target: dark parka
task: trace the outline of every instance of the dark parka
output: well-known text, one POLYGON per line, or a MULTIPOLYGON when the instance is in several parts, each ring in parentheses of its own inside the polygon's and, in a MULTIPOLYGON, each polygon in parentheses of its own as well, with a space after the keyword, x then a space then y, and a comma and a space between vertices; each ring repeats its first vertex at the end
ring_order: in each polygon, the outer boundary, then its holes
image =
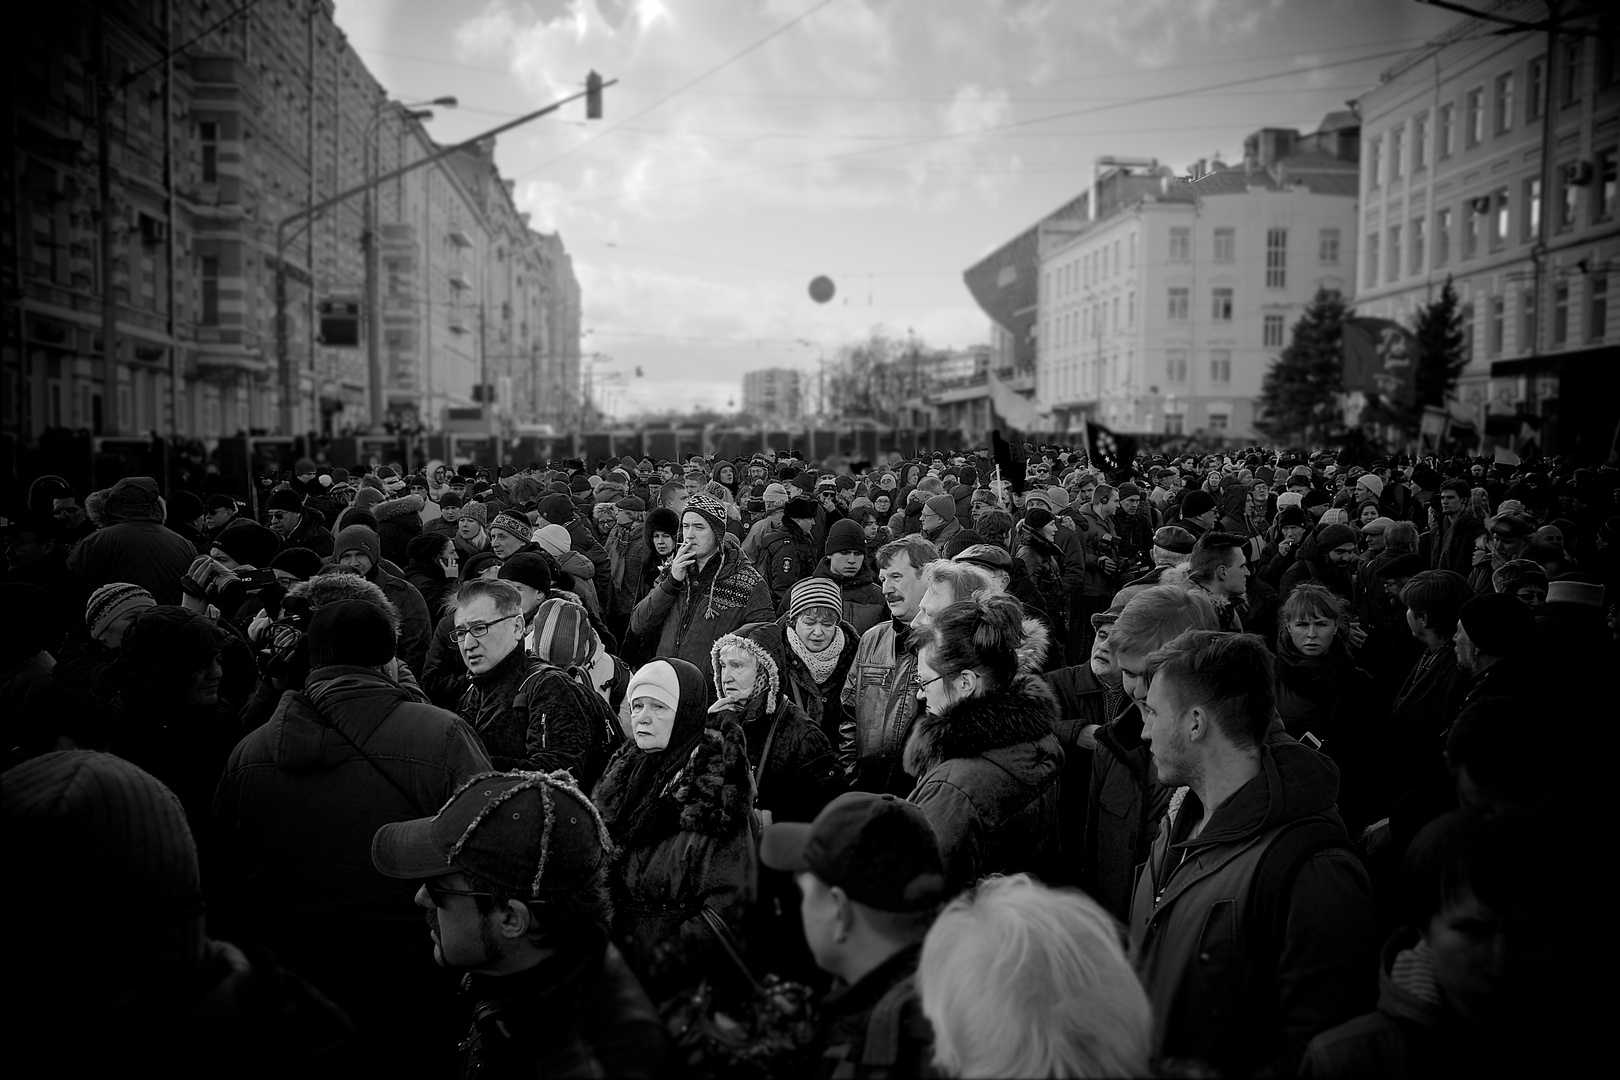
POLYGON ((784 609, 789 592, 794 584, 812 574, 818 565, 817 549, 812 536, 802 531, 794 521, 784 516, 780 527, 766 535, 762 541, 757 566, 768 584, 775 610, 780 613, 784 609))
POLYGON ((825 683, 818 685, 806 664, 791 647, 789 636, 793 631, 785 614, 777 623, 781 631, 784 675, 783 692, 808 715, 812 722, 822 731, 836 750, 853 722, 842 701, 844 688, 860 642, 860 636, 848 622, 839 622, 845 640, 839 659, 825 683))
POLYGON ((1164 816, 1133 895, 1129 925, 1137 965, 1155 1017, 1154 1056, 1204 1061, 1224 1075, 1245 1075, 1269 1068, 1273 1075, 1294 1075, 1307 1043, 1318 1034, 1365 1011, 1373 1003, 1376 942, 1370 885, 1337 813, 1338 769, 1328 758, 1291 739, 1275 719, 1259 752, 1260 772, 1216 809, 1199 835, 1191 835, 1204 810, 1191 790, 1164 816))
POLYGON ((67 568, 76 575, 88 593, 106 584, 124 582, 145 588, 159 605, 180 605, 183 599, 180 581, 198 554, 192 543, 163 525, 164 508, 156 482, 149 477, 127 477, 118 481, 109 492, 103 511, 105 526, 87 535, 73 547, 66 560, 67 568))
POLYGON ((774 621, 776 614, 765 580, 743 559, 738 541, 728 534, 717 552, 701 572, 689 572, 684 582, 677 581, 666 571, 633 611, 629 627, 647 646, 649 656, 682 658, 702 670, 707 670, 711 645, 721 636, 749 623, 774 621))
MULTIPOLYGON (((1051 688, 1059 705, 1059 717, 1053 726, 1064 755, 1063 781, 1059 804, 1059 841, 1062 854, 1061 869, 1053 884, 1078 884, 1086 827, 1088 799, 1095 750, 1082 739, 1082 731, 1089 726, 1106 724, 1128 700, 1120 687, 1105 685, 1092 671, 1088 663, 1045 671, 1042 676, 1051 688)), ((1096 735, 1094 731, 1090 742, 1094 745, 1096 735)))
POLYGON ((597 780, 605 763, 608 733, 600 729, 599 710, 583 696, 589 692, 565 671, 525 652, 521 643, 490 671, 472 675, 457 710, 477 733, 496 769, 550 772, 566 768, 586 790, 597 780))
POLYGON ((1047 684, 1033 675, 1019 674, 1010 685, 956 702, 943 716, 920 710, 903 754, 907 772, 920 778, 908 800, 921 808, 935 831, 944 861, 948 888, 953 892, 968 888, 985 875, 1027 872, 1049 878, 1058 860, 1058 810, 1063 754, 1052 728, 1057 718, 1057 704, 1047 684))
POLYGON ((404 565, 407 560, 406 548, 410 541, 424 532, 421 513, 426 504, 421 495, 408 494, 378 503, 370 509, 378 523, 378 533, 383 556, 397 564, 404 565))
POLYGON ((1132 703, 1120 716, 1098 729, 1085 816, 1085 830, 1080 868, 1081 887, 1122 922, 1128 915, 1136 871, 1146 857, 1159 820, 1170 799, 1170 791, 1157 780, 1149 751, 1142 738, 1142 718, 1138 707, 1132 703))

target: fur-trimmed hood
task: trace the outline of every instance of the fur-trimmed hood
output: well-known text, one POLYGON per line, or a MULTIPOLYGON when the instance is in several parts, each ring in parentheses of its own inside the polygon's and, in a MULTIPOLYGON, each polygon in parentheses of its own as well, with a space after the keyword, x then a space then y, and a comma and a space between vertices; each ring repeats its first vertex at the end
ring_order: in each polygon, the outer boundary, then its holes
POLYGON ((724 694, 721 684, 721 651, 727 647, 737 647, 745 649, 755 657, 759 671, 756 681, 756 692, 762 677, 766 696, 765 701, 768 710, 775 711, 781 693, 780 658, 772 651, 781 647, 781 636, 775 624, 754 623, 739 627, 737 631, 719 636, 711 647, 711 671, 717 699, 724 694), (774 637, 774 641, 762 641, 760 636, 774 637))
POLYGON ((1057 701, 1045 681, 1028 673, 1019 675, 1009 686, 997 688, 981 696, 962 699, 941 716, 924 711, 919 713, 903 754, 906 772, 920 779, 936 766, 948 760, 981 756, 986 752, 1053 736, 1054 724, 1060 714, 1057 701))
POLYGON ((1024 617, 1021 622, 1023 641, 1016 650, 1019 671, 1024 674, 1037 674, 1044 670, 1051 644, 1049 631, 1045 623, 1032 617, 1024 617))
POLYGON ((370 510, 379 522, 405 517, 413 513, 420 513, 426 505, 422 497, 413 493, 385 500, 373 506, 370 510))
POLYGON ((378 585, 356 574, 348 572, 321 573, 306 581, 296 583, 287 590, 287 600, 306 602, 311 613, 323 606, 343 601, 360 600, 375 604, 385 611, 397 637, 401 620, 397 609, 378 585))

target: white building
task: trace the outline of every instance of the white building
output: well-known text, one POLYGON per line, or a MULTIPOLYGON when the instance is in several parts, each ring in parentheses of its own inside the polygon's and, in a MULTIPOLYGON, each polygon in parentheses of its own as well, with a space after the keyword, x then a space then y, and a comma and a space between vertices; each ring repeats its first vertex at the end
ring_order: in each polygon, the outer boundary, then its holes
MULTIPOLYGON (((1552 420, 1573 446, 1581 430, 1599 430, 1604 444, 1614 428, 1616 322, 1610 296, 1620 245, 1616 184, 1620 149, 1620 53, 1611 22, 1602 36, 1595 11, 1550 43, 1546 32, 1500 33, 1503 23, 1468 19, 1435 46, 1413 52, 1383 73, 1378 86, 1360 98, 1364 135, 1357 312, 1405 321, 1436 296, 1449 276, 1461 298, 1472 358, 1457 387, 1464 408, 1483 427, 1486 413, 1526 412, 1552 420)), ((1533 23, 1547 18, 1546 5, 1536 0, 1507 0, 1490 9, 1496 15, 1533 23)))
POLYGON ((788 368, 769 368, 746 373, 743 378, 743 410, 758 418, 785 421, 799 420, 803 412, 803 376, 799 370, 788 368))
POLYGON ((1354 121, 1340 113, 1304 139, 1287 129, 1263 131, 1250 138, 1243 167, 1194 168, 1200 178, 1189 183, 1163 171, 1097 220, 1053 219, 1041 226, 1036 330, 1036 401, 1058 431, 1072 430, 1082 416, 1096 418, 1118 430, 1251 436, 1261 382, 1306 304, 1323 288, 1349 292, 1357 221, 1353 141, 1347 152, 1342 134, 1354 121))

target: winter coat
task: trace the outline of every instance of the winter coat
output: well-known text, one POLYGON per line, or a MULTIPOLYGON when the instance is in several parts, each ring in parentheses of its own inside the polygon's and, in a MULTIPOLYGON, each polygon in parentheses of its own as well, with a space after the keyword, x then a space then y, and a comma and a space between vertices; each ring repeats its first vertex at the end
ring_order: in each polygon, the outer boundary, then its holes
POLYGON ((371 510, 378 523, 378 532, 383 556, 402 566, 407 558, 406 549, 409 541, 422 533, 423 527, 421 512, 426 504, 420 495, 408 494, 376 504, 371 510))
POLYGON ((778 621, 783 641, 783 692, 808 715, 811 720, 827 737, 832 748, 840 747, 844 732, 851 719, 843 704, 843 692, 861 640, 854 627, 847 622, 839 622, 844 636, 844 645, 838 661, 824 684, 817 684, 808 666, 792 647, 789 637, 793 632, 785 615, 778 621))
POLYGON ((454 593, 441 565, 436 560, 425 564, 419 563, 406 564, 404 577, 422 596, 430 617, 435 621, 441 616, 444 600, 454 593))
POLYGON ((287 691, 271 720, 244 737, 230 754, 213 800, 214 860, 209 866, 210 928, 258 941, 313 980, 365 1029, 409 1035, 413 1025, 446 1026, 431 1010, 453 1008, 450 983, 434 968, 411 885, 382 876, 371 862, 371 844, 382 825, 434 814, 463 782, 492 768, 474 733, 453 714, 422 702, 374 669, 331 665, 312 671, 303 691, 287 691))
POLYGON ((948 543, 963 531, 963 527, 957 519, 953 517, 942 524, 935 533, 929 534, 920 528, 920 518, 919 522, 919 532, 927 539, 942 553, 948 543))
POLYGON ((765 539, 782 528, 783 512, 779 509, 757 518, 748 528, 746 537, 741 541, 741 549, 747 561, 757 569, 761 566, 761 554, 765 539))
POLYGON ((459 703, 467 686, 468 671, 458 647, 450 636, 454 626, 454 615, 448 613, 439 617, 435 623, 420 681, 421 689, 435 705, 453 711, 459 703))
MULTIPOLYGON (((333 558, 334 536, 323 524, 320 513, 312 508, 305 508, 298 528, 291 534, 282 539, 282 549, 303 548, 313 551, 324 559, 333 558)), ((404 558, 402 554, 395 557, 397 561, 404 558)), ((382 549, 387 552, 386 546, 382 549)))
POLYGON ((1424 555, 1432 568, 1450 570, 1466 578, 1471 570, 1476 538, 1485 531, 1485 524, 1467 510, 1461 510, 1453 521, 1448 522, 1442 513, 1438 525, 1420 538, 1420 553, 1424 555))
POLYGON ((907 646, 911 626, 891 619, 868 630, 861 638, 840 698, 847 718, 840 732, 839 757, 853 789, 906 796, 915 788, 915 780, 904 771, 902 754, 919 708, 916 696, 916 657, 907 646))
POLYGON ((1085 818, 1085 830, 1080 868, 1081 887, 1122 922, 1127 917, 1137 869, 1145 859, 1160 818, 1170 799, 1170 791, 1158 781, 1149 750, 1141 736, 1143 724, 1138 706, 1131 704, 1123 713, 1097 731, 1085 818))
POLYGON ((550 772, 566 768, 586 791, 596 781, 605 763, 608 733, 602 729, 603 711, 585 697, 590 691, 563 670, 529 654, 519 645, 490 671, 472 675, 457 711, 477 734, 496 769, 550 772))
POLYGON ((587 611, 600 620, 602 616, 602 595, 597 591, 594 567, 588 558, 578 550, 570 550, 555 558, 557 566, 571 576, 573 584, 570 590, 581 599, 587 611))
POLYGON ((779 694, 774 712, 744 721, 742 711, 736 716, 744 731, 756 786, 755 807, 780 822, 810 822, 826 804, 845 790, 842 774, 830 741, 799 706, 779 694))
POLYGON ((1382 776, 1376 787, 1382 805, 1373 807, 1374 819, 1387 811, 1396 800, 1416 789, 1447 781, 1443 755, 1445 734, 1457 716, 1467 689, 1467 678, 1458 666, 1454 646, 1449 642, 1426 654, 1411 671, 1380 726, 1384 733, 1378 760, 1382 776))
POLYGON ((428 646, 434 623, 421 593, 401 576, 397 576, 376 565, 365 578, 380 587, 389 601, 393 604, 400 617, 396 656, 407 664, 413 672, 424 671, 428 646))
POLYGON ((1104 570, 1101 560, 1105 557, 1117 558, 1118 539, 1110 523, 1106 521, 1090 506, 1085 506, 1073 515, 1084 558, 1084 577, 1079 595, 1111 598, 1120 585, 1119 573, 1104 570))
POLYGON ((1199 835, 1191 835, 1204 812, 1196 794, 1178 792, 1179 806, 1164 816, 1133 895, 1129 924, 1138 970, 1155 1015, 1153 1056, 1202 1060, 1223 1075, 1243 1075, 1270 1068, 1274 1075, 1294 1075, 1307 1043, 1316 1035, 1365 1011, 1373 1002, 1374 921, 1370 885, 1335 809, 1339 771, 1329 759, 1289 738, 1275 720, 1260 750, 1260 772, 1216 809, 1199 835))
POLYGON ((89 593, 107 584, 122 582, 144 587, 159 605, 180 605, 183 598, 180 581, 197 555, 191 542, 163 526, 163 505, 156 482, 146 477, 127 477, 118 481, 112 488, 103 511, 103 520, 111 523, 86 536, 69 553, 65 564, 89 593))
POLYGON ((1021 523, 1017 529, 1017 558, 1022 562, 1029 582, 1037 594, 1046 597, 1060 597, 1062 593, 1062 572, 1063 552, 1056 544, 1021 523))
POLYGON ((767 535, 761 543, 758 569, 767 582, 776 611, 782 613, 792 586, 814 572, 818 559, 812 537, 802 531, 789 519, 784 518, 780 528, 767 535))
MULTIPOLYGON (((587 579, 597 599, 602 602, 612 596, 612 568, 608 553, 594 535, 586 518, 577 514, 564 525, 571 535, 573 552, 583 557, 592 567, 588 572, 582 568, 568 571, 577 578, 587 579)), ((600 602, 595 606, 598 613, 603 609, 600 602)))
POLYGON ((887 603, 878 584, 872 556, 868 556, 853 577, 840 577, 832 572, 829 559, 824 556, 815 568, 813 576, 826 578, 838 583, 843 599, 842 619, 853 626, 856 639, 868 629, 889 618, 887 603))
POLYGON ((909 800, 924 811, 937 836, 951 892, 967 889, 985 875, 1028 872, 1047 879, 1056 868, 1058 852, 1058 814, 1063 754, 1052 728, 1057 718, 1057 703, 1046 683, 1033 675, 1019 674, 1010 685, 958 701, 944 715, 920 712, 903 755, 907 772, 920 778, 909 800))
POLYGON ((630 629, 646 642, 656 642, 649 655, 684 659, 703 670, 708 669, 710 648, 719 637, 749 623, 774 621, 775 613, 768 588, 761 575, 744 561, 737 541, 728 535, 722 546, 701 572, 691 571, 684 582, 675 581, 666 571, 647 595, 637 605, 631 617, 630 629))
POLYGON ((597 599, 606 601, 607 614, 626 619, 644 594, 643 574, 650 547, 639 529, 630 531, 615 526, 606 539, 605 547, 609 554, 613 584, 611 598, 601 596, 597 599))
POLYGON ((1277 713, 1289 735, 1337 759, 1335 745, 1338 735, 1353 726, 1367 723, 1372 714, 1373 688, 1371 676, 1359 668, 1349 654, 1341 635, 1336 633, 1325 656, 1307 658, 1295 647, 1287 628, 1278 632, 1275 691, 1277 713))
POLYGON ((1057 700, 1059 712, 1053 728, 1065 756, 1059 804, 1059 843, 1062 855, 1061 866, 1052 883, 1079 884, 1094 752, 1092 746, 1082 745, 1082 730, 1090 725, 1104 726, 1129 701, 1121 688, 1104 685, 1086 663, 1047 671, 1043 675, 1057 700))
POLYGON ((931 1024, 923 1013, 915 978, 921 947, 919 943, 902 949, 851 985, 839 983, 821 1002, 819 1019, 825 1060, 834 1067, 833 1076, 855 1080, 885 1080, 896 1077, 924 1077, 936 1075, 932 1060, 934 1036, 931 1024))
POLYGON ((458 1049, 462 1055, 458 1075, 465 1080, 499 1080, 522 1077, 654 1077, 666 1075, 669 1065, 665 1033, 660 1016, 618 949, 597 932, 573 934, 536 966, 504 977, 472 972, 465 979, 462 995, 474 1015, 497 1015, 512 1038, 492 1045, 485 1041, 495 1033, 488 1024, 473 1023, 458 1049))

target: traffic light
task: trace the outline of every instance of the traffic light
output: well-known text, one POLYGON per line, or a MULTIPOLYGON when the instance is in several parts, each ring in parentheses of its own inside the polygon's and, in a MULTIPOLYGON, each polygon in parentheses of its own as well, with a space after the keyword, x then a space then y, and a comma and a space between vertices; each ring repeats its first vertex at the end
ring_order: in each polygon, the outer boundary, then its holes
POLYGON ((603 114, 602 97, 602 77, 593 70, 588 74, 586 82, 586 111, 588 120, 601 119, 603 114))

